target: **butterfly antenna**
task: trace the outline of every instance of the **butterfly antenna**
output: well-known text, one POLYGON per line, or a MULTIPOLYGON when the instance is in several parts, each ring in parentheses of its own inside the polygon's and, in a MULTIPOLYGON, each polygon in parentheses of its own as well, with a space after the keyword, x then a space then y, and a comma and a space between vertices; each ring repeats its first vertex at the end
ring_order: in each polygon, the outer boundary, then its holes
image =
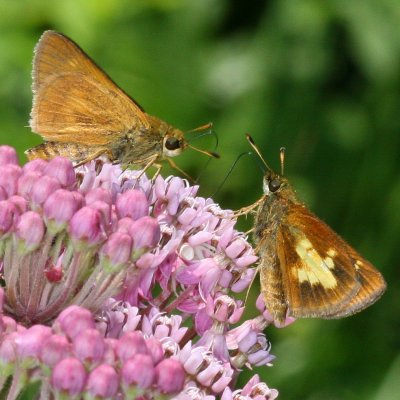
MULTIPOLYGON (((193 141, 198 139, 201 137, 208 135, 213 135, 215 139, 215 143, 214 150, 212 153, 217 155, 219 154, 214 151, 217 150, 219 142, 218 136, 216 132, 212 130, 210 130, 208 131, 196 136, 196 137, 191 140, 193 141)), ((209 157, 206 161, 203 167, 197 177, 195 181, 196 184, 199 181, 206 170, 208 166, 211 161, 211 157, 209 157)))
POLYGON ((188 143, 187 146, 192 149, 203 154, 207 155, 209 157, 219 159, 220 157, 220 155, 218 153, 210 151, 203 150, 192 145, 188 143))
POLYGON ((246 134, 246 138, 251 146, 258 156, 259 158, 263 163, 268 170, 272 171, 272 170, 266 162, 261 154, 261 153, 255 143, 253 139, 250 135, 251 134, 246 134))
POLYGON ((211 197, 213 198, 221 189, 231 174, 237 163, 240 159, 242 156, 247 155, 253 156, 253 153, 249 152, 244 152, 240 154, 239 154, 234 162, 229 169, 223 180, 219 185, 217 189, 212 195, 211 197))
POLYGON ((192 129, 186 132, 189 133, 196 132, 200 132, 208 130, 212 131, 213 124, 214 123, 210 122, 209 123, 202 125, 196 128, 192 129))
POLYGON ((280 156, 281 172, 281 176, 284 176, 284 171, 285 157, 285 153, 286 149, 285 147, 281 147, 280 150, 280 156))

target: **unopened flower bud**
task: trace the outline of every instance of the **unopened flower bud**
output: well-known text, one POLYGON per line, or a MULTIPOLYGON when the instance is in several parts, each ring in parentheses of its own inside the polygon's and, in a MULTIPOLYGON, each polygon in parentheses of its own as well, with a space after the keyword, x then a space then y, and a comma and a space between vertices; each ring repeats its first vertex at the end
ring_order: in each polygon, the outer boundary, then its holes
POLYGON ((142 334, 137 331, 125 333, 119 341, 117 345, 116 352, 122 362, 132 357, 137 354, 148 354, 149 352, 142 334))
POLYGON ((38 357, 40 353, 43 346, 51 335, 51 328, 46 326, 40 325, 35 325, 30 328, 18 334, 15 340, 19 357, 23 358, 34 357, 38 357))
POLYGON ((49 176, 51 176, 57 179, 63 188, 71 188, 76 184, 75 172, 72 163, 67 159, 63 157, 56 157, 49 161, 47 166, 44 169, 44 173, 49 176))
POLYGON ((54 389, 71 397, 77 397, 81 393, 84 388, 87 378, 85 369, 82 363, 78 359, 74 358, 66 358, 57 363, 53 369, 51 379, 51 383, 54 389))
POLYGON ((48 338, 46 339, 46 343, 41 349, 40 354, 40 358, 43 363, 47 366, 51 368, 63 359, 68 357, 71 353, 71 345, 66 337, 62 335, 53 334, 48 338))
POLYGON ((11 196, 17 193, 18 187, 18 181, 21 175, 22 175, 22 171, 21 167, 12 164, 8 164, 1 167, 0 180, 0 184, 5 190, 8 196, 11 196))
POLYGON ((19 177, 18 182, 18 193, 26 198, 29 198, 30 194, 35 183, 41 178, 42 175, 43 174, 37 171, 28 171, 30 172, 26 172, 19 177))
POLYGON ((38 172, 42 174, 48 163, 48 162, 42 159, 38 158, 30 161, 25 164, 23 168, 24 173, 34 172, 38 172))
POLYGON ((31 199, 34 203, 38 205, 42 205, 48 198, 51 194, 61 187, 59 181, 55 178, 50 176, 44 175, 37 180, 33 185, 30 195, 31 199))
POLYGON ((6 200, 2 200, 4 201, 0 201, 0 236, 5 234, 11 231, 15 223, 19 217, 19 214, 15 205, 10 202, 6 200))
POLYGON ((148 215, 149 211, 149 206, 148 201, 145 194, 141 190, 137 190, 129 190, 123 193, 117 198, 116 203, 116 207, 117 213, 120 218, 126 217, 130 217, 135 220, 136 220, 143 216, 148 215))
POLYGON ((106 364, 101 364, 92 371, 90 372, 86 386, 86 390, 92 398, 100 399, 102 398, 106 399, 110 399, 115 398, 119 387, 119 377, 117 373, 114 368, 110 365, 106 364))
POLYGON ((155 247, 158 243, 160 239, 160 228, 159 224, 157 220, 148 216, 146 216, 141 218, 134 222, 130 228, 129 232, 133 239, 133 259, 137 259, 141 255, 149 249, 155 247))
POLYGON ((22 214, 16 228, 16 232, 17 236, 20 240, 20 244, 22 251, 26 252, 30 252, 36 249, 42 241, 45 231, 44 223, 41 217, 37 212, 29 211, 23 214, 22 214))
POLYGON ((156 384, 160 392, 166 394, 172 394, 180 392, 184 386, 186 374, 184 369, 181 363, 177 360, 169 358, 170 359, 165 359, 158 363, 155 369, 156 375, 156 384))
POLYGON ((102 240, 104 236, 104 232, 103 227, 101 223, 101 217, 100 212, 91 208, 86 206, 78 210, 73 216, 70 222, 69 227, 69 231, 73 240, 78 247, 80 243, 83 242, 87 245, 96 245, 102 240))
POLYGON ((142 354, 138 354, 124 362, 121 371, 121 375, 123 384, 127 387, 127 391, 129 395, 129 387, 133 387, 134 390, 136 386, 141 389, 146 389, 152 386, 155 378, 155 370, 152 358, 150 355, 142 354))
POLYGON ((104 255, 105 259, 105 267, 109 272, 113 272, 120 267, 129 261, 132 249, 132 238, 127 233, 113 232, 110 236, 100 250, 100 254, 104 255))
POLYGON ((86 193, 85 197, 86 205, 89 205, 94 202, 99 200, 111 205, 112 201, 111 192, 102 187, 98 187, 91 190, 87 193, 86 193))
POLYGON ((18 165, 18 158, 16 152, 14 148, 6 145, 2 145, 1 147, 0 145, 0 165, 2 166, 10 164, 18 165))
POLYGON ((27 211, 28 207, 28 203, 26 199, 24 197, 17 195, 13 195, 7 200, 12 203, 16 206, 16 207, 19 213, 21 214, 27 211))
POLYGON ((89 310, 83 308, 78 306, 70 306, 61 312, 56 321, 56 325, 58 325, 61 332, 65 333, 69 338, 73 339, 82 332, 88 329, 95 329, 95 324, 92 315, 89 310))
POLYGON ((146 341, 146 343, 147 347, 155 365, 159 363, 163 358, 164 356, 164 352, 161 344, 159 340, 154 337, 149 337, 146 341))
POLYGON ((44 204, 43 208, 44 214, 46 218, 48 228, 51 233, 55 234, 66 228, 67 224, 71 219, 74 214, 77 210, 79 205, 73 193, 67 190, 63 189, 58 189, 48 197, 44 204))
POLYGON ((105 348, 104 338, 97 329, 88 329, 83 331, 73 339, 73 346, 74 354, 83 362, 99 362, 102 358, 104 354, 105 348))

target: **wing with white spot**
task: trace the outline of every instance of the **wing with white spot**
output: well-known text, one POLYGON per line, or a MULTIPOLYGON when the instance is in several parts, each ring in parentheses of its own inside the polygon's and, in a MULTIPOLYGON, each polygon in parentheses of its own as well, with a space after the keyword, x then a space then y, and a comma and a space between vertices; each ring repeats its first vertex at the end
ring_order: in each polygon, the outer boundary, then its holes
POLYGON ((289 314, 294 317, 316 317, 329 319, 337 318, 356 313, 371 304, 378 299, 385 289, 386 285, 382 276, 370 263, 365 260, 350 246, 326 224, 301 205, 293 205, 278 231, 277 244, 277 251, 284 284, 285 297, 288 304, 289 314))

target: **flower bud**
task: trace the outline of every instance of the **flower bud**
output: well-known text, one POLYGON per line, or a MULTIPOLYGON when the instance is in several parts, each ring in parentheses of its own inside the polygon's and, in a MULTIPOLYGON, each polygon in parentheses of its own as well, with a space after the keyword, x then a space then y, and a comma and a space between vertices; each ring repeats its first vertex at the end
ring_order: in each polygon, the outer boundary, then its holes
POLYGON ((74 353, 78 359, 85 363, 88 362, 99 362, 103 357, 105 349, 104 337, 100 333, 97 329, 88 329, 83 331, 78 335, 75 336, 73 340, 73 347, 74 353))
POLYGON ((60 392, 65 393, 71 397, 78 397, 84 388, 87 379, 86 374, 85 368, 79 360, 75 358, 66 358, 57 363, 54 368, 52 372, 51 379, 51 383, 55 390, 60 392))
POLYGON ((5 190, 8 196, 11 196, 17 193, 18 185, 18 181, 21 175, 22 175, 22 171, 21 167, 12 164, 8 164, 1 167, 0 180, 0 184, 5 190))
POLYGON ((21 214, 27 211, 28 206, 28 202, 27 201, 24 197, 17 195, 13 195, 7 200, 12 203, 16 206, 16 207, 19 213, 21 214))
POLYGON ((149 211, 149 206, 148 201, 145 194, 140 190, 128 190, 117 197, 116 204, 116 208, 119 218, 127 217, 131 217, 132 219, 136 220, 143 216, 148 215, 149 211))
POLYGON ((129 233, 130 229, 134 222, 131 218, 127 217, 126 217, 119 219, 117 225, 117 231, 123 233, 129 233))
POLYGON ((18 158, 16 152, 14 148, 6 145, 2 145, 1 147, 0 145, 0 165, 3 166, 10 164, 17 165, 18 163, 18 158))
POLYGON ((115 398, 119 387, 119 377, 117 373, 113 367, 107 364, 101 364, 92 371, 89 375, 88 380, 86 386, 86 390, 92 398, 104 398, 110 399, 115 398))
POLYGON ((21 250, 25 252, 30 252, 36 249, 40 244, 43 238, 45 231, 44 223, 41 217, 37 212, 29 211, 23 214, 22 214, 16 228, 16 232, 17 236, 20 240, 21 250))
POLYGON ((48 338, 46 340, 46 344, 42 347, 39 355, 42 362, 47 366, 51 368, 63 359, 69 357, 71 354, 71 346, 68 340, 65 336, 53 334, 48 338))
POLYGON ((111 206, 107 203, 103 201, 99 200, 96 201, 90 204, 90 208, 96 210, 100 213, 102 224, 107 227, 110 223, 111 219, 111 206))
POLYGON ((51 233, 55 234, 65 229, 68 223, 71 219, 74 214, 77 210, 79 205, 74 193, 64 189, 58 189, 48 197, 44 204, 43 211, 46 219, 46 223, 51 233))
POLYGON ((145 341, 141 333, 137 331, 125 333, 122 337, 118 342, 116 350, 118 356, 122 362, 138 354, 148 354, 148 349, 145 341))
POLYGON ((67 188, 71 188, 76 184, 75 172, 72 163, 67 159, 63 157, 56 157, 49 161, 47 165, 44 169, 44 174, 56 178, 62 187, 67 188))
POLYGON ((137 386, 141 389, 146 389, 152 386, 155 378, 155 370, 152 359, 150 355, 142 354, 138 354, 124 362, 121 371, 121 375, 123 384, 128 387, 128 394, 129 392, 129 387, 133 386, 137 386))
POLYGON ((51 265, 52 266, 46 268, 44 272, 47 280, 51 283, 57 283, 61 281, 64 275, 63 269, 59 266, 51 265))
POLYGON ((161 393, 168 394, 173 394, 182 391, 185 381, 186 376, 185 371, 181 363, 177 360, 169 358, 170 359, 165 359, 158 363, 155 369, 156 376, 155 379, 158 389, 161 393))
POLYGON ((69 227, 69 232, 76 245, 89 245, 89 246, 98 244, 104 237, 104 231, 103 227, 101 223, 101 217, 100 212, 89 207, 85 206, 78 210, 73 216, 70 222, 69 227))
POLYGON ((56 178, 49 176, 44 175, 37 180, 33 185, 30 195, 31 199, 34 203, 38 205, 42 205, 46 201, 50 195, 58 189, 60 189, 60 183, 56 178))
POLYGON ((42 175, 48 163, 48 162, 42 159, 35 159, 26 163, 23 168, 24 173, 34 172, 38 172, 42 175))
POLYGON ((41 351, 42 347, 46 344, 47 340, 51 335, 51 328, 46 326, 40 325, 35 325, 30 328, 18 334, 15 339, 16 346, 19 357, 23 358, 34 357, 38 357, 41 351))
POLYGON ((132 255, 133 259, 137 259, 145 252, 154 247, 158 244, 161 235, 160 230, 159 224, 157 220, 148 216, 146 216, 139 219, 132 224, 129 230, 130 235, 133 239, 133 253, 132 255))
POLYGON ((4 201, 0 201, 0 236, 4 235, 11 231, 14 227, 15 222, 19 219, 19 214, 15 205, 7 200, 2 200, 4 201))
POLYGON ((60 313, 56 320, 56 324, 61 332, 66 334, 69 338, 73 339, 82 332, 88 329, 95 329, 95 324, 92 315, 89 310, 78 306, 72 305, 74 306, 70 306, 60 313))
POLYGON ((37 171, 28 171, 30 172, 26 172, 19 177, 18 182, 18 186, 17 190, 19 195, 26 197, 24 198, 29 198, 33 187, 36 182, 41 178, 42 175, 43 174, 37 171))
POLYGON ((86 205, 89 205, 94 202, 99 200, 104 202, 110 205, 112 204, 112 199, 111 192, 102 187, 98 187, 89 191, 85 196, 86 205))
POLYGON ((105 268, 109 273, 114 272, 122 266, 129 261, 132 249, 132 238, 127 233, 113 232, 110 236, 100 250, 100 254, 104 256, 105 260, 105 268))
POLYGON ((164 356, 164 352, 161 344, 159 340, 154 337, 149 337, 146 341, 146 345, 153 360, 154 364, 158 363, 162 360, 164 356))

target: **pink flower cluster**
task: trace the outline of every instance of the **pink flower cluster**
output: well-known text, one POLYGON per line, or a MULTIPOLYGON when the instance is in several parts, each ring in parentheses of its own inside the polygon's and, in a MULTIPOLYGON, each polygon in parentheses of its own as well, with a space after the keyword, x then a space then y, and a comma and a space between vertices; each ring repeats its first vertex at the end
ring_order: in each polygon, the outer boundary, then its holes
POLYGON ((15 399, 29 382, 40 382, 40 398, 135 398, 152 399, 161 395, 179 399, 224 398, 275 399, 278 393, 254 376, 242 390, 233 387, 242 368, 271 364, 270 345, 263 332, 269 321, 265 311, 253 319, 243 321, 244 304, 235 295, 247 290, 256 272, 252 265, 257 259, 245 236, 234 229, 235 219, 231 211, 223 210, 211 200, 196 196, 198 188, 177 177, 149 179, 140 171, 122 171, 119 166, 93 162, 75 170, 69 160, 57 157, 51 161, 35 160, 20 168, 14 149, 2 145, 0 152, 0 264, 4 282, 0 297, 0 389, 8 391, 8 399, 15 399))

